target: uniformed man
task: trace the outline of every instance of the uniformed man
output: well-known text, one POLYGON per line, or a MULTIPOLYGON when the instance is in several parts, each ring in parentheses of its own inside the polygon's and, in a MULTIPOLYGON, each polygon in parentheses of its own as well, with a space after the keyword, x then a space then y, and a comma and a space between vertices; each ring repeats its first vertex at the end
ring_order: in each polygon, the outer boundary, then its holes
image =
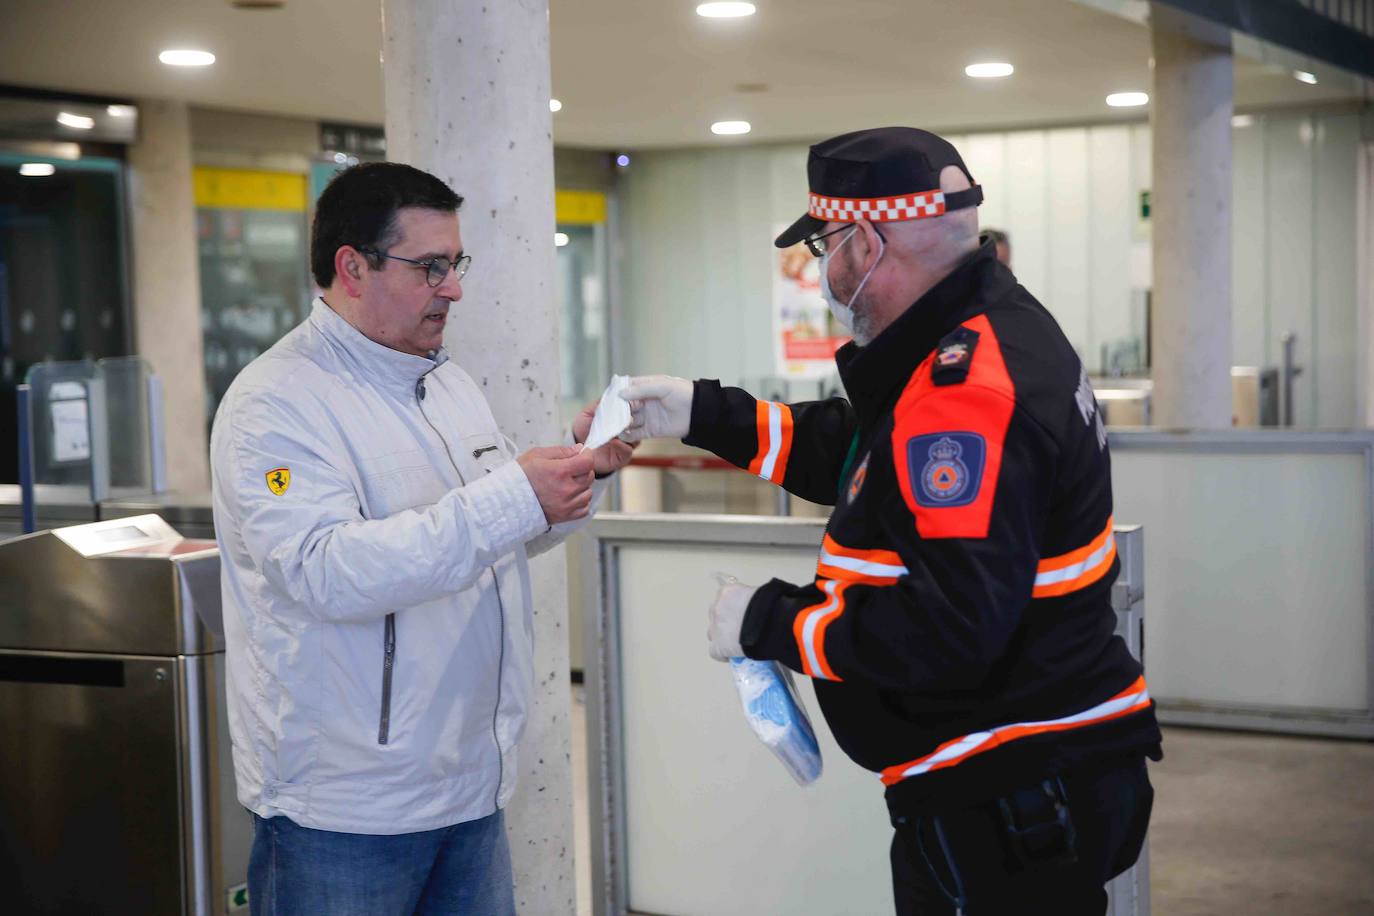
POLYGON ((940 137, 908 127, 848 133, 811 147, 808 211, 774 241, 782 249, 803 241, 819 259, 823 295, 854 337, 835 357, 849 398, 788 405, 757 400, 741 389, 660 376, 637 378, 628 392, 636 417, 629 438, 675 435, 810 501, 834 505, 813 582, 723 586, 710 611, 708 635, 712 657, 774 659, 811 677, 828 724, 846 754, 881 778, 895 831, 891 854, 897 913, 1103 913, 1106 882, 1133 864, 1142 846, 1153 799, 1144 759, 1159 759, 1161 737, 1140 667, 1115 632, 1109 593, 1117 572, 1107 436, 1084 368, 1052 316, 998 260, 992 240, 979 241, 976 208, 983 196, 955 149, 940 137))

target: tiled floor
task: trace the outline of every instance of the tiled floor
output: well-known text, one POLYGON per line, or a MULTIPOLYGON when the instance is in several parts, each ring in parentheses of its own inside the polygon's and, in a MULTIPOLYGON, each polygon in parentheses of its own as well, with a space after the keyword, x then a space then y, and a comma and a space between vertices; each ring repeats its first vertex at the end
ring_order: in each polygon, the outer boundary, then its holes
MULTIPOLYGON (((1157 794, 1151 837, 1153 913, 1157 916, 1356 916, 1374 913, 1374 744, 1279 737, 1170 728, 1166 732, 1166 759, 1150 770, 1157 794)), ((592 909, 584 696, 582 687, 573 687, 573 767, 578 915, 590 916, 592 909)))

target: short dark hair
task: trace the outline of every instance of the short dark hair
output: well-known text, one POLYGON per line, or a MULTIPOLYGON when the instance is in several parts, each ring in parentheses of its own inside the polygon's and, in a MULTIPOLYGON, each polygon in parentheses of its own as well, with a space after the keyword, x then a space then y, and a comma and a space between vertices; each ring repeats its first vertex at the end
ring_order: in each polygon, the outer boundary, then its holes
POLYGON ((992 228, 983 228, 983 233, 991 237, 992 241, 996 244, 1004 244, 1010 249, 1011 245, 1009 233, 1003 230, 992 228))
MULTIPOLYGON (((358 164, 341 172, 332 179, 318 200, 312 228, 310 261, 313 276, 318 287, 328 288, 335 278, 334 258, 338 249, 345 245, 381 252, 396 242, 395 219, 397 211, 408 206, 456 213, 464 199, 434 175, 401 163, 376 162, 358 164)), ((381 257, 367 256, 374 269, 380 269, 385 262, 381 257)))

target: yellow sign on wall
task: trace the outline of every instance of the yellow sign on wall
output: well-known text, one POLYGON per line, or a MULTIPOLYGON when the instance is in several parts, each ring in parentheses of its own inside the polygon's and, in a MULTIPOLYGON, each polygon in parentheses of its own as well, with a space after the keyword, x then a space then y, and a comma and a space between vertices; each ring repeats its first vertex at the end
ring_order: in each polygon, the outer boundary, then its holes
POLYGON ((591 225, 605 223, 607 216, 607 198, 604 193, 592 191, 573 191, 557 190, 555 199, 556 223, 568 225, 591 225))
POLYGON ((304 212, 307 208, 307 177, 302 174, 223 168, 197 167, 192 170, 195 205, 199 208, 297 211, 304 212))

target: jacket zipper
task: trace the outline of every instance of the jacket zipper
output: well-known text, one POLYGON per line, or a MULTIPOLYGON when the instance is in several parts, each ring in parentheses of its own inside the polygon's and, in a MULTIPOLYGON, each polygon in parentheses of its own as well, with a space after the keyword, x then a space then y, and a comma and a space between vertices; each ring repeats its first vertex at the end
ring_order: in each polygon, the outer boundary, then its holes
POLYGON ((378 738, 378 743, 385 746, 388 742, 391 707, 391 700, 395 654, 395 613, 386 615, 384 629, 384 655, 381 708, 378 738))
MULTIPOLYGON (((504 755, 499 736, 499 712, 502 699, 505 647, 505 609, 497 573, 494 565, 488 569, 492 575, 498 605, 500 626, 499 637, 498 675, 496 685, 496 701, 493 708, 491 733, 497 751, 498 779, 494 797, 494 807, 499 808, 499 799, 504 780, 504 755)), ((422 417, 439 438, 461 484, 467 484, 445 438, 423 409, 423 401, 426 395, 425 380, 426 372, 417 382, 415 390, 417 405, 422 417)), ((474 460, 488 449, 474 451, 474 460)), ((494 445, 490 450, 498 450, 494 445)))

